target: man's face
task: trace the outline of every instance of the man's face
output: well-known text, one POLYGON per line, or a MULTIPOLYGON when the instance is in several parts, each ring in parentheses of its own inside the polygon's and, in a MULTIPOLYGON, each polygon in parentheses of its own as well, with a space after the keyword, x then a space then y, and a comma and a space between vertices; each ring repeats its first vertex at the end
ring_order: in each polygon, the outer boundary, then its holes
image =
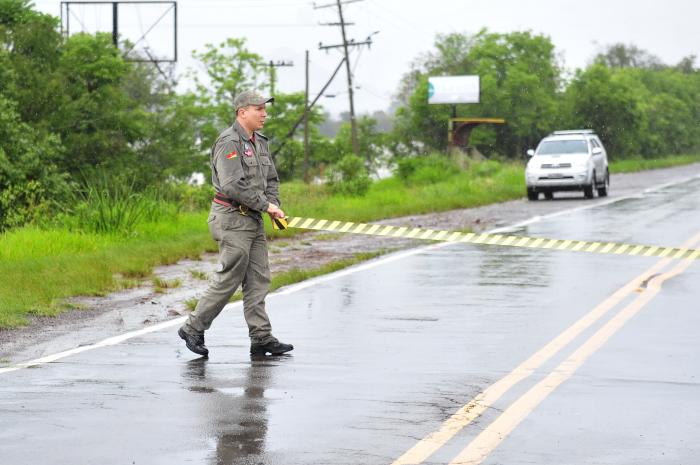
POLYGON ((246 128, 252 131, 259 130, 263 127, 267 116, 265 104, 259 105, 251 105, 239 110, 239 118, 246 128))

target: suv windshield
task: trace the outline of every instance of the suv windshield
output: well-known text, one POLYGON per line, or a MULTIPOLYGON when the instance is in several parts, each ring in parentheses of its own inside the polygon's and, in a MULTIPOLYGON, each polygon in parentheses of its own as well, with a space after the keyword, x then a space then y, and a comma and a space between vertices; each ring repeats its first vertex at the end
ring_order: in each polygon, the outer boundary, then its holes
POLYGON ((561 154, 588 154, 588 143, 584 140, 551 140, 542 142, 538 148, 537 153, 538 155, 561 154))

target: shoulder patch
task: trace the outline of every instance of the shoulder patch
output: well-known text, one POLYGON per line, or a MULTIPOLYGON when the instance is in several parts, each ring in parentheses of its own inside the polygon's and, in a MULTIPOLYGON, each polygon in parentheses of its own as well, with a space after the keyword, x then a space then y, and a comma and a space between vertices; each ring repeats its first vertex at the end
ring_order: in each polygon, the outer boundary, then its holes
POLYGON ((237 144, 229 139, 218 142, 215 147, 212 154, 217 157, 221 159, 224 157, 229 159, 234 158, 237 154, 237 144))

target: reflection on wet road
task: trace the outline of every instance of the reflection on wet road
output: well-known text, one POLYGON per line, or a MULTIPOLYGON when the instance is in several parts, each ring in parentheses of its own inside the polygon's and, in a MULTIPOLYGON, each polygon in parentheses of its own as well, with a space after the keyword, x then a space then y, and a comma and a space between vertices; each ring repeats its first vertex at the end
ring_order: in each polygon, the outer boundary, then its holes
MULTIPOLYGON (((700 341, 697 337, 700 270, 695 262, 685 267, 658 259, 481 246, 443 245, 357 273, 347 273, 299 291, 270 298, 269 307, 277 335, 296 344, 293 355, 250 360, 240 308, 228 309, 207 335, 210 359, 197 359, 182 346, 174 330, 160 331, 116 345, 81 353, 47 365, 0 375, 0 462, 4 464, 273 464, 510 463, 563 464, 693 463, 700 455, 696 439, 700 426, 700 341)), ((522 233, 555 238, 680 245, 700 232, 700 182, 696 181, 643 196, 534 223, 522 233)))

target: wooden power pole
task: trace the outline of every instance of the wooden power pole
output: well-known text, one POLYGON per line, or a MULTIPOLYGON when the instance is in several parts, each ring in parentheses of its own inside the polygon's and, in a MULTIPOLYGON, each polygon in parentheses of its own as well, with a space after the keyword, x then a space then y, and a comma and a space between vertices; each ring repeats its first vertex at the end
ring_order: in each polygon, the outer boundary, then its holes
POLYGON ((345 1, 337 0, 335 4, 330 4, 313 7, 316 9, 337 6, 339 18, 339 23, 326 23, 323 25, 336 26, 340 26, 343 44, 331 45, 327 45, 319 44, 319 49, 326 50, 336 48, 342 48, 344 56, 347 77, 351 130, 351 136, 353 151, 355 155, 360 156, 357 134, 357 128, 354 105, 354 94, 351 69, 349 57, 349 48, 355 46, 360 46, 364 45, 371 46, 371 36, 365 40, 359 42, 352 39, 348 41, 345 27, 354 24, 349 23, 344 20, 342 5, 349 3, 354 3, 362 0, 349 0, 345 1))
POLYGON ((304 118, 304 153, 303 172, 304 182, 309 184, 309 130, 308 123, 310 107, 309 106, 309 52, 307 49, 305 52, 305 95, 304 118))

